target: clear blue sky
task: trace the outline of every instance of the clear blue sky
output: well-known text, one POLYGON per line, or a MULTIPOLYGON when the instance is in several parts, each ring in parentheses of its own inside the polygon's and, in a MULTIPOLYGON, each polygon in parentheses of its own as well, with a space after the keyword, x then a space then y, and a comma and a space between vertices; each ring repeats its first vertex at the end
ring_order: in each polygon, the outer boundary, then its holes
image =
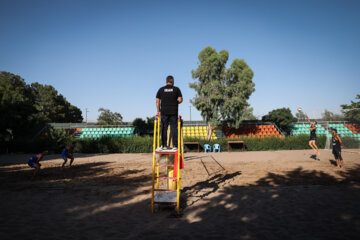
MULTIPOLYGON (((0 71, 8 71, 22 76, 27 83, 36 82, 52 85, 72 103, 80 108, 85 116, 85 108, 89 108, 89 121, 96 120, 99 106, 121 113, 125 121, 131 121, 138 116, 143 118, 156 114, 155 95, 158 88, 165 84, 165 77, 170 74, 175 77, 175 84, 181 88, 184 98, 179 113, 189 120, 189 101, 196 94, 187 84, 192 81, 191 70, 197 68, 197 55, 205 46, 211 46, 219 51, 225 49, 229 51, 229 65, 234 58, 243 58, 254 71, 255 90, 250 99, 255 115, 261 116, 276 108, 289 107, 295 115, 296 107, 301 106, 312 117, 317 117, 324 108, 338 112, 341 104, 350 103, 360 91, 360 1, 354 0, 333 1, 329 0, 241 1, 107 1, 1 0, 0 5, 0 71)), ((192 120, 201 120, 200 114, 192 106, 192 120)))

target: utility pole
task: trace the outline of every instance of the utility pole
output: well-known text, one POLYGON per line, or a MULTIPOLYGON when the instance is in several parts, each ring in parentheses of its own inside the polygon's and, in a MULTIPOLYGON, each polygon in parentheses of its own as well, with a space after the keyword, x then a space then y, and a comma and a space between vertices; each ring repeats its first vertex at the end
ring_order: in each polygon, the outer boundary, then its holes
POLYGON ((88 123, 88 120, 87 115, 89 111, 88 112, 88 108, 86 108, 86 127, 88 123))
POLYGON ((190 110, 190 126, 191 124, 191 120, 192 122, 191 115, 191 106, 189 106, 190 110))

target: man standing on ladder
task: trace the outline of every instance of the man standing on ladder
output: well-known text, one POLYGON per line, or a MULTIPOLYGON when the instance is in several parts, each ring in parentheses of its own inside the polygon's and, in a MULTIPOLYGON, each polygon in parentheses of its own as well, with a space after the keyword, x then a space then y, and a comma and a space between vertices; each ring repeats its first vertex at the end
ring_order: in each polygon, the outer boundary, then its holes
POLYGON ((166 85, 158 90, 156 97, 157 116, 160 116, 161 122, 161 141, 162 143, 161 150, 168 150, 172 149, 167 145, 167 133, 168 125, 170 124, 172 140, 173 140, 173 150, 177 150, 178 144, 178 126, 177 122, 178 118, 178 104, 182 103, 183 99, 182 98, 182 94, 179 88, 174 85, 174 76, 167 76, 166 81, 166 85))

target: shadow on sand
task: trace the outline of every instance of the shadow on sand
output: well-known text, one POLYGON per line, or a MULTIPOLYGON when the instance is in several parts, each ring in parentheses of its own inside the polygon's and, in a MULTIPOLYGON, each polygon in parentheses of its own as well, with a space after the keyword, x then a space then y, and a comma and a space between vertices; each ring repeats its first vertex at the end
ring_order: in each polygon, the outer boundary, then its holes
POLYGON ((108 162, 78 165, 67 172, 66 178, 73 178, 72 182, 57 182, 63 179, 62 173, 57 168, 45 170, 41 180, 29 185, 22 182, 27 182, 23 170, 17 173, 1 170, 1 212, 0 223, 2 230, 0 234, 1 239, 13 239, 30 234, 24 227, 30 222, 39 224, 39 231, 32 234, 32 238, 41 239, 57 238, 80 239, 102 238, 113 239, 165 239, 170 237, 174 239, 356 239, 360 234, 360 165, 343 171, 340 179, 320 171, 308 171, 300 168, 281 174, 269 173, 254 184, 249 186, 232 185, 234 179, 244 177, 241 172, 224 173, 211 176, 206 180, 182 188, 182 218, 169 219, 169 211, 160 211, 155 214, 150 214, 150 194, 151 176, 147 170, 125 170, 110 176, 105 176, 111 169, 108 162), (59 191, 50 191, 40 186, 61 187, 59 191), (41 198, 37 194, 48 192, 41 198), (42 201, 53 203, 41 205, 42 201), (82 179, 86 176, 94 176, 91 178, 82 179), (22 201, 25 206, 18 206, 22 201), (47 220, 41 220, 45 215, 47 220), (44 212, 52 213, 47 216, 44 212), (15 183, 14 189, 10 186, 15 183))
MULTIPOLYGON (((20 164, 25 164, 27 165, 29 158, 37 154, 0 154, 0 167, 5 166, 12 166, 20 164)), ((47 155, 40 161, 43 162, 54 160, 59 160, 63 161, 60 153, 59 154, 55 154, 47 155)), ((75 160, 75 162, 77 158, 81 159, 82 158, 88 158, 96 156, 104 156, 109 154, 80 154, 74 153, 75 160)))

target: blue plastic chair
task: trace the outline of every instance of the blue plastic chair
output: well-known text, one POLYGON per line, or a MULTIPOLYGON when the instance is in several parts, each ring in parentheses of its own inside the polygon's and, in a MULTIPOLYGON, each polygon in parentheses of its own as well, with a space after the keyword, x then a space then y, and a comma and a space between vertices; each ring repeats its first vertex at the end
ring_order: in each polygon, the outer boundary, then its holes
POLYGON ((220 149, 220 145, 218 144, 214 144, 213 148, 213 152, 217 152, 215 151, 220 152, 221 152, 220 149))
POLYGON ((211 152, 211 146, 208 144, 204 144, 204 152, 211 152))

